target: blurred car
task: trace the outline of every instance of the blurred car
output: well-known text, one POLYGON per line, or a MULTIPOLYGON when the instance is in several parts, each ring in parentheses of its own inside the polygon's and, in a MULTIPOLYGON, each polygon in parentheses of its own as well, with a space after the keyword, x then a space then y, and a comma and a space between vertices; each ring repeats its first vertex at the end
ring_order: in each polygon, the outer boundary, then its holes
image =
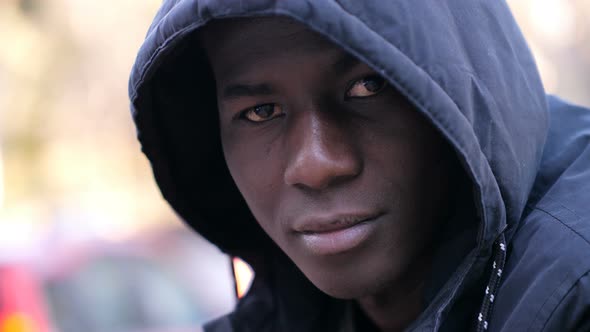
POLYGON ((184 229, 172 229, 146 234, 121 242, 90 241, 72 246, 55 247, 37 259, 19 264, 0 264, 0 332, 173 332, 198 331, 203 323, 229 311, 236 301, 230 259, 219 252, 193 233, 184 229))

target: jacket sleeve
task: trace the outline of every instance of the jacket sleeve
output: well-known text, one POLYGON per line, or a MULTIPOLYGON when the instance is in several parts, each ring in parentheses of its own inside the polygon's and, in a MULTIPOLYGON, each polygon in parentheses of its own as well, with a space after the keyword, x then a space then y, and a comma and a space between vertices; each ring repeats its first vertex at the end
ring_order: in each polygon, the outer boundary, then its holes
POLYGON ((545 325, 542 331, 590 331, 590 270, 574 284, 563 298, 550 316, 545 325))

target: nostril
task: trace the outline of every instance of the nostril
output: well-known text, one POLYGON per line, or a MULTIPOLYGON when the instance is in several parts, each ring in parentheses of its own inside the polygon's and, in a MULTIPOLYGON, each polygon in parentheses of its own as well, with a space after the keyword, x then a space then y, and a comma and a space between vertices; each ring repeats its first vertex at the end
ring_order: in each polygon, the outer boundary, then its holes
POLYGON ((354 154, 349 151, 348 153, 333 155, 329 155, 314 153, 305 153, 298 155, 296 159, 289 164, 285 172, 285 183, 292 186, 315 190, 322 190, 328 187, 344 182, 352 180, 360 174, 362 169, 362 161, 354 154))

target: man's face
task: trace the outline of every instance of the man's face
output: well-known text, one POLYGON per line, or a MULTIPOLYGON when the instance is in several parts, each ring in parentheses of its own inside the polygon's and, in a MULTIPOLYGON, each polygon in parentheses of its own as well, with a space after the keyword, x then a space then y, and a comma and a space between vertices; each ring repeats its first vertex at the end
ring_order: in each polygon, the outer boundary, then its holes
POLYGON ((435 229, 447 217, 452 153, 445 142, 411 105, 372 69, 327 40, 300 24, 281 18, 265 18, 215 23, 201 35, 216 78, 221 136, 225 157, 232 176, 257 221, 264 230, 318 288, 337 298, 357 298, 372 294, 424 272, 428 263, 428 251, 435 229))

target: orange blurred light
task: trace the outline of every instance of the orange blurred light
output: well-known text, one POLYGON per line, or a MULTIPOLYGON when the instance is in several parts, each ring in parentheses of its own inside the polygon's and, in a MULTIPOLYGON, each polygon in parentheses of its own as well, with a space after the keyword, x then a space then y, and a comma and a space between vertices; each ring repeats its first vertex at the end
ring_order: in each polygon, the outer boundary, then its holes
POLYGON ((31 317, 23 313, 16 312, 8 315, 0 322, 0 332, 39 332, 40 330, 36 325, 31 317))
POLYGON ((47 322, 47 313, 43 299, 43 291, 39 279, 25 266, 16 264, 0 266, 0 332, 45 332, 50 331, 47 322))
POLYGON ((235 257, 232 260, 233 267, 236 284, 236 290, 238 298, 242 298, 247 292, 252 282, 254 276, 254 272, 248 264, 239 258, 235 257))

